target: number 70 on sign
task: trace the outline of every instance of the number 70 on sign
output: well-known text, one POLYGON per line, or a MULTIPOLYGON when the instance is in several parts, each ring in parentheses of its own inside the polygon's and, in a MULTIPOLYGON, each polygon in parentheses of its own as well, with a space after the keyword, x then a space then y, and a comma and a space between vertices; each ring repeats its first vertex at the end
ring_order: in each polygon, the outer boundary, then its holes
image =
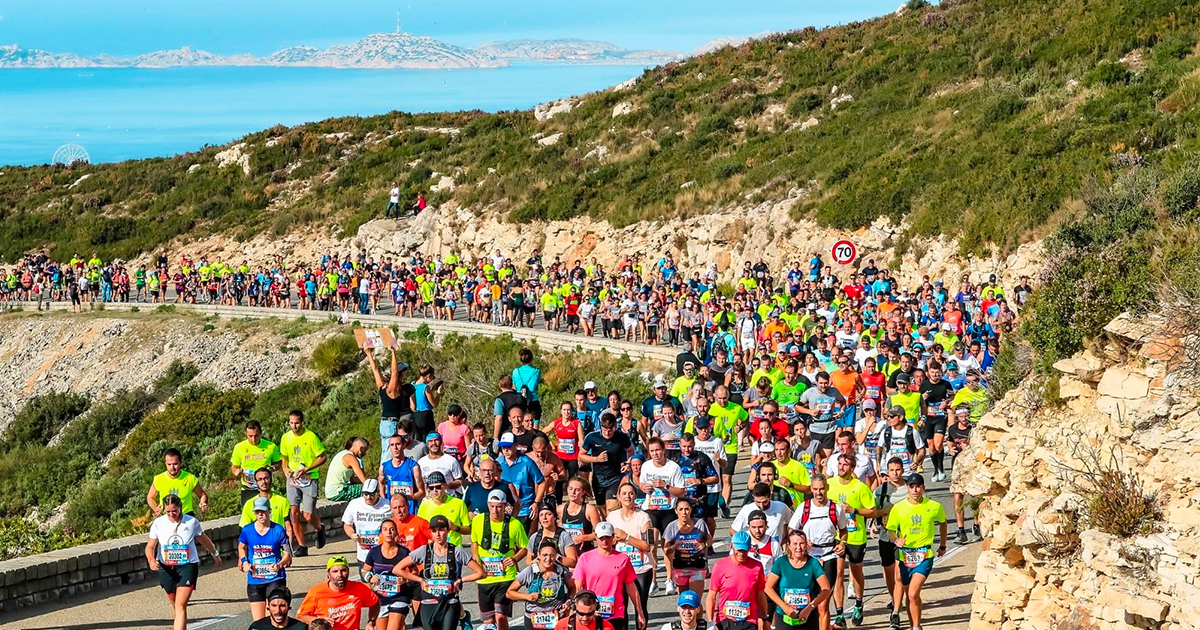
POLYGON ((856 248, 853 243, 847 240, 841 240, 833 245, 832 252, 832 257, 834 261, 840 264, 849 264, 853 262, 857 254, 856 248))

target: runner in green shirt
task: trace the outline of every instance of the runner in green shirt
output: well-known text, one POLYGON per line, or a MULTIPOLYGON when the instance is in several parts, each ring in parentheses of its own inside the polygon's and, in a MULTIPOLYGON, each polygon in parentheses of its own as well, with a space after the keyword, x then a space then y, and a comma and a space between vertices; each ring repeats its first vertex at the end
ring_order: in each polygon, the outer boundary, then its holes
POLYGON ((472 553, 484 570, 486 576, 479 581, 479 603, 482 620, 484 624, 496 624, 497 628, 505 629, 512 614, 512 602, 507 596, 508 587, 516 577, 519 563, 528 553, 527 547, 528 543, 527 533, 519 520, 506 514, 509 504, 503 491, 495 489, 488 494, 488 514, 480 514, 473 519, 471 527, 472 553))
MULTIPOLYGON (((261 423, 252 419, 245 426, 246 439, 235 446, 231 458, 231 474, 235 479, 239 479, 241 486, 241 499, 243 503, 258 494, 255 478, 255 472, 260 469, 271 471, 278 467, 282 459, 279 449, 275 444, 262 438, 261 423)), ((251 511, 251 521, 253 516, 251 511)))

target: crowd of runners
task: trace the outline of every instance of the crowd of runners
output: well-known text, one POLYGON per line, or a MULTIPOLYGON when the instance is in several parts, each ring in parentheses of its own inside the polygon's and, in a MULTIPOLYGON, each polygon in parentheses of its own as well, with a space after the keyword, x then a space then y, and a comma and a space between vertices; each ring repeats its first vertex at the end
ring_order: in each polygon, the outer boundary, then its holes
MULTIPOLYGON (((231 477, 242 486, 242 525, 237 554, 256 628, 361 628, 451 630, 473 622, 501 630, 519 622, 528 630, 618 630, 647 627, 649 598, 659 594, 677 597, 678 617, 663 629, 777 630, 852 627, 864 623, 865 565, 878 563, 890 594, 889 626, 921 628, 923 586, 951 539, 943 505, 925 496, 926 476, 944 482, 990 400, 986 384, 1003 338, 1017 319, 994 277, 976 287, 965 276, 955 296, 936 281, 905 289, 872 265, 839 283, 815 257, 807 276, 775 278, 750 262, 732 297, 721 296, 702 276, 684 282, 667 256, 648 276, 633 260, 610 277, 598 266, 562 273, 558 262, 546 268, 555 283, 507 282, 566 300, 610 289, 638 305, 627 321, 623 312, 602 315, 605 333, 653 341, 661 325, 680 346, 674 377, 656 376, 650 397, 637 401, 586 380, 570 400, 541 401, 541 375, 529 348, 514 356, 514 370, 499 379, 492 417, 468 419, 459 405, 445 400, 433 366, 381 361, 368 352, 380 398, 379 436, 352 436, 332 455, 295 410, 276 444, 252 421, 232 455, 231 477), (292 560, 327 542, 316 502, 321 486, 327 499, 347 502, 342 520, 357 554, 329 558, 327 581, 309 591, 293 616, 286 572, 292 560), (459 594, 475 581, 478 609, 465 611, 459 594), (648 317, 662 301, 680 314, 678 321, 648 317), (372 448, 380 449, 381 466, 367 471, 363 463, 372 448), (717 528, 717 515, 734 521, 726 532, 717 528), (749 469, 748 483, 735 482, 735 473, 749 469)), ((208 497, 173 449, 146 497, 154 519, 145 555, 174 605, 177 629, 186 627, 187 601, 198 580, 198 549, 216 552, 195 516, 208 497)), ((480 268, 442 260, 439 265, 401 263, 390 270, 421 268, 455 288, 466 278, 495 276, 512 263, 486 260, 480 268)), ((518 305, 468 302, 472 317, 526 318, 524 297, 518 305)), ((953 487, 957 543, 969 541, 962 495, 953 487)), ((1012 290, 1015 304, 1023 304, 1032 289, 1024 282, 1012 290)), ((369 261, 356 263, 371 275, 390 266, 369 261)), ((582 314, 568 309, 566 325, 579 326, 582 314)), ((334 257, 317 269, 344 268, 334 257)))

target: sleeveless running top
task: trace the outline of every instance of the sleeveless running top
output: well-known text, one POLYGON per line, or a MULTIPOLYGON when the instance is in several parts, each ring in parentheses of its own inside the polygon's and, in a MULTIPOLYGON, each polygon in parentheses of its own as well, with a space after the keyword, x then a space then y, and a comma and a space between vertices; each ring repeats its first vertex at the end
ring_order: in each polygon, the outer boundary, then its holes
MULTIPOLYGON (((571 504, 565 502, 561 522, 562 528, 567 531, 573 536, 582 534, 587 535, 593 533, 593 525, 587 517, 586 504, 580 508, 576 514, 570 514, 571 504)), ((582 544, 579 549, 579 554, 592 549, 594 545, 590 541, 582 544)))
POLYGON ((557 440, 556 453, 563 461, 575 461, 578 457, 578 452, 581 445, 578 443, 579 421, 575 419, 571 419, 568 423, 564 424, 561 417, 555 421, 554 429, 557 440))

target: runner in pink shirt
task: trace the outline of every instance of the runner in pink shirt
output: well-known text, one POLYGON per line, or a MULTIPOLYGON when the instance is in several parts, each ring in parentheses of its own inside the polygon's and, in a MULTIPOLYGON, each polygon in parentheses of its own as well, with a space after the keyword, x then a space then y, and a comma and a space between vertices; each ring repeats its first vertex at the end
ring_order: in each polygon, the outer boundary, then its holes
MULTIPOLYGON (((611 523, 604 521, 597 524, 595 528, 597 548, 584 553, 578 560, 573 575, 576 591, 590 590, 596 594, 598 602, 597 611, 601 617, 609 621, 615 630, 628 630, 623 592, 634 606, 639 630, 646 627, 646 618, 634 583, 636 576, 628 556, 615 550, 615 529, 611 523)), ((758 580, 762 581, 761 566, 758 580)))
POLYGON ((722 630, 752 630, 758 627, 762 612, 766 610, 765 581, 762 565, 748 555, 751 545, 749 533, 744 530, 735 533, 731 540, 732 555, 717 561, 713 566, 708 597, 706 601, 706 616, 722 630))

